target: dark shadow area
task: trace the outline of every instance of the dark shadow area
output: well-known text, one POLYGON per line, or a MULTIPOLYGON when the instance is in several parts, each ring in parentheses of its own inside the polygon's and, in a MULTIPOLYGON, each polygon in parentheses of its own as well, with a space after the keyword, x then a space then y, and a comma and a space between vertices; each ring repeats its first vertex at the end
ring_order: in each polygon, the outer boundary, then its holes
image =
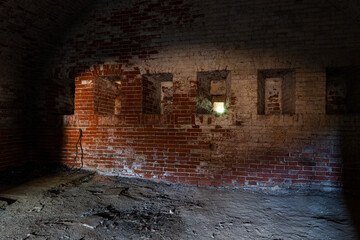
POLYGON ((56 164, 47 164, 31 163, 27 163, 21 166, 9 168, 4 171, 0 171, 0 193, 6 190, 20 185, 30 181, 34 179, 53 175, 61 173, 70 171, 70 168, 62 165, 56 164))
MULTIPOLYGON (((358 238, 360 239, 360 206, 359 202, 360 194, 360 163, 359 159, 360 153, 360 127, 358 126, 354 129, 349 130, 344 125, 341 130, 342 135, 341 137, 341 141, 343 160, 343 190, 345 199, 350 213, 358 234, 358 238)), ((354 122, 358 124, 360 122, 354 122)))
POLYGON ((57 99, 62 89, 57 88, 49 89, 49 77, 52 70, 49 66, 49 61, 53 58, 55 50, 61 45, 61 41, 71 26, 81 18, 94 1, 82 0, 76 2, 59 0, 50 1, 41 0, 35 3, 14 1, 1 1, 0 6, 0 13, 2 20, 0 27, 0 64, 1 68, 0 85, 0 171, 0 190, 5 186, 14 186, 38 177, 58 171, 58 165, 60 161, 59 154, 62 142, 62 115, 64 111, 56 106, 62 102, 57 99), (46 162, 48 165, 36 164, 39 162, 46 162))
POLYGON ((326 87, 327 85, 327 101, 326 110, 327 114, 360 114, 360 84, 359 80, 360 72, 360 68, 357 66, 352 66, 348 67, 329 68, 326 70, 327 80, 326 87))
MULTIPOLYGON (((326 112, 329 117, 337 117, 340 123, 338 129, 340 136, 341 153, 334 152, 334 155, 341 155, 343 171, 342 170, 343 190, 345 199, 350 213, 358 234, 359 239, 360 237, 360 206, 358 200, 360 196, 360 163, 359 159, 360 153, 360 142, 359 103, 358 99, 360 95, 359 86, 359 66, 346 66, 348 67, 326 68, 326 112)), ((336 166, 336 162, 329 162, 330 166, 336 166)))

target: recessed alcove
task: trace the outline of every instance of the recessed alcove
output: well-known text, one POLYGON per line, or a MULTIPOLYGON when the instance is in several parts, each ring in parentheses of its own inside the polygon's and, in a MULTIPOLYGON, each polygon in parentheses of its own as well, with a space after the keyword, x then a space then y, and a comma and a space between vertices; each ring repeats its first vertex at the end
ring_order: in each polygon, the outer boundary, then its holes
POLYGON ((196 110, 197 114, 212 114, 214 107, 222 103, 222 106, 229 105, 230 101, 229 95, 230 93, 230 88, 231 84, 230 79, 230 71, 226 70, 216 71, 206 71, 197 73, 197 106, 196 110))
POLYGON ((99 115, 112 115, 114 114, 119 115, 121 112, 121 75, 101 75, 94 78, 94 91, 95 95, 94 98, 95 112, 99 115))
POLYGON ((296 89, 295 72, 293 69, 271 69, 267 70, 258 70, 258 114, 263 115, 295 114, 296 89))
POLYGON ((360 114, 360 67, 356 67, 351 67, 327 68, 326 73, 326 114, 360 114))
POLYGON ((169 114, 172 112, 173 98, 173 75, 170 73, 161 73, 159 74, 147 74, 143 75, 143 82, 142 86, 143 86, 142 94, 143 98, 143 114, 169 114))

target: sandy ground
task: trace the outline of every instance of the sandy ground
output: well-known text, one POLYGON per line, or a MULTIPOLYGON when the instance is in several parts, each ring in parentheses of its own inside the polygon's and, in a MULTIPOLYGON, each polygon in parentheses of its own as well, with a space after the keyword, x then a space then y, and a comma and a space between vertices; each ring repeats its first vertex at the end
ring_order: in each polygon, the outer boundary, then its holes
MULTIPOLYGON (((309 191, 298 192, 293 190, 281 191, 253 191, 241 189, 221 189, 161 183, 143 180, 123 178, 95 176, 68 181, 42 179, 14 190, 2 192, 0 198, 0 239, 190 239, 269 239, 273 240, 288 239, 332 239, 336 240, 357 239, 355 231, 341 193, 333 192, 329 193, 309 191)), ((68 176, 61 176, 63 180, 68 176)))

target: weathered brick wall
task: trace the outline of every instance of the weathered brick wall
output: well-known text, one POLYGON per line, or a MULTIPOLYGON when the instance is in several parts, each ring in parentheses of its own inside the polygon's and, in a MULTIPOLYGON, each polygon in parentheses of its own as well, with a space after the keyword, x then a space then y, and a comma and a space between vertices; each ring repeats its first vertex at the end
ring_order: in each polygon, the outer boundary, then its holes
MULTIPOLYGON (((309 184, 338 185, 344 177, 354 182, 357 178, 356 174, 351 174, 348 169, 357 172, 360 168, 355 156, 359 148, 358 137, 360 120, 358 115, 326 115, 326 68, 360 64, 359 54, 360 50, 358 20, 356 1, 273 1, 191 1, 120 1, 106 0, 98 4, 89 18, 74 28, 53 64, 62 81, 69 83, 75 79, 76 86, 74 115, 65 117, 65 132, 62 153, 64 162, 70 164, 74 156, 79 127, 84 130, 83 140, 85 167, 115 174, 162 179, 178 182, 213 185, 258 185, 309 184), (295 114, 258 115, 258 70, 293 69, 295 80, 295 93, 286 96, 294 104, 295 114), (229 107, 226 115, 196 114, 197 92, 197 72, 224 70, 230 71, 231 82, 229 107), (169 73, 173 74, 173 111, 169 114, 142 114, 143 74, 169 73), (96 76, 121 75, 121 110, 119 115, 101 116, 95 113, 94 101, 96 89, 96 76), (352 149, 344 148, 346 142, 351 142, 352 149)), ((62 99, 71 98, 71 92, 63 92, 62 99)))
POLYGON ((142 83, 142 106, 143 110, 142 113, 146 114, 150 114, 159 113, 160 107, 158 102, 156 101, 157 97, 157 91, 160 87, 160 82, 151 81, 148 77, 144 77, 142 83))
POLYGON ((288 72, 290 73, 285 74, 282 84, 282 113, 287 114, 292 114, 296 112, 296 77, 293 71, 288 72))
POLYGON ((94 80, 94 99, 95 113, 98 115, 114 115, 115 113, 115 102, 118 90, 115 82, 113 81, 117 78, 114 79, 106 76, 101 78, 99 77, 94 80))
POLYGON ((44 79, 49 76, 49 60, 53 54, 56 47, 69 26, 79 15, 76 11, 86 9, 85 4, 93 1, 67 1, 59 0, 17 1, 2 0, 0 4, 0 14, 1 18, 0 27, 0 151, 0 170, 32 160, 32 144, 37 141, 36 131, 32 131, 38 122, 50 122, 50 117, 45 121, 43 115, 39 117, 38 112, 60 112, 61 114, 73 112, 73 99, 66 97, 72 87, 62 82, 58 82, 48 89, 44 86, 50 85, 44 79))
POLYGON ((282 89, 283 80, 280 78, 269 78, 265 79, 265 102, 266 100, 265 107, 265 114, 281 114, 282 112, 283 107, 282 102, 282 97, 283 93, 281 89, 282 89))

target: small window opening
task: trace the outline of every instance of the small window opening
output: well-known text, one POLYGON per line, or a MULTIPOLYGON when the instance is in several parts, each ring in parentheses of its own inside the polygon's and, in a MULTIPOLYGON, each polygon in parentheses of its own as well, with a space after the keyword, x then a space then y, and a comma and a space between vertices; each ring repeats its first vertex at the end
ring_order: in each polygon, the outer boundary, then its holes
POLYGON ((295 75, 295 71, 291 69, 274 69, 270 70, 260 70, 258 73, 258 114, 267 115, 290 114, 294 114, 295 112, 296 90, 295 75))
POLYGON ((143 114, 171 114, 173 110, 173 75, 170 73, 163 73, 161 74, 149 74, 143 75, 143 114))
POLYGON ((360 113, 360 67, 341 67, 337 68, 328 68, 326 71, 326 114, 356 114, 360 113))
POLYGON ((197 77, 197 114, 209 114, 214 113, 218 115, 224 114, 229 106, 230 102, 229 94, 230 92, 230 71, 225 70, 219 71, 198 72, 197 77))

